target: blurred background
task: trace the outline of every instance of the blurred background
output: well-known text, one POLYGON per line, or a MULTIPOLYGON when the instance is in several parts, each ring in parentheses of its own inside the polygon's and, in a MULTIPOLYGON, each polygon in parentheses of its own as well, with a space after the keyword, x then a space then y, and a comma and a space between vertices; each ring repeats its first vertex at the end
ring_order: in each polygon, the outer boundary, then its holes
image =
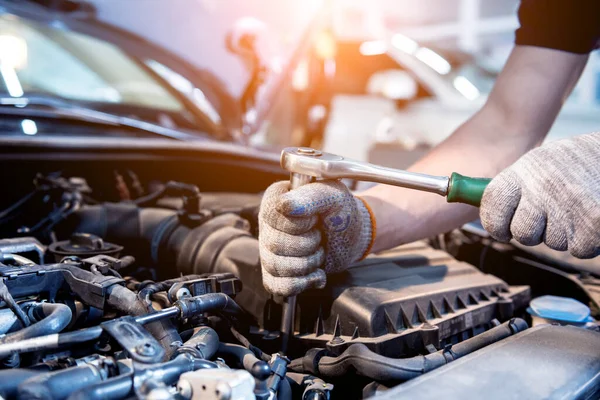
MULTIPOLYGON (((338 63, 340 73, 336 79, 331 119, 323 143, 326 148, 340 148, 347 140, 341 136, 342 130, 358 140, 364 140, 364 148, 355 148, 352 155, 358 158, 389 164, 398 163, 398 150, 406 152, 405 163, 409 164, 431 146, 444 139, 481 106, 492 88, 497 75, 502 69, 513 46, 515 29, 519 27, 517 15, 519 0, 494 1, 490 0, 427 0, 421 1, 399 0, 377 0, 366 2, 358 0, 334 1, 333 23, 335 35, 339 42, 338 63), (365 115, 348 112, 352 108, 365 110, 365 115), (376 94, 377 100, 367 97, 371 94, 376 94), (355 57, 348 67, 343 64, 355 57)), ((582 77, 548 136, 548 141, 597 130, 600 125, 600 57, 594 51, 582 77)))
MULTIPOLYGON (((208 137, 276 152, 288 145, 312 146, 350 157, 396 167, 406 167, 445 138, 483 105, 513 46, 519 0, 465 0, 196 0, 176 1, 65 0, 1 1, 0 6, 0 60, 6 92, 12 99, 33 93, 53 96, 91 108, 150 121, 162 127, 186 132, 185 136, 158 130, 158 135, 187 140, 208 137), (133 70, 131 60, 144 71, 133 70)), ((548 141, 592 131, 600 128, 600 57, 594 51, 582 77, 549 134, 548 141)), ((23 134, 32 135, 31 123, 23 134)))

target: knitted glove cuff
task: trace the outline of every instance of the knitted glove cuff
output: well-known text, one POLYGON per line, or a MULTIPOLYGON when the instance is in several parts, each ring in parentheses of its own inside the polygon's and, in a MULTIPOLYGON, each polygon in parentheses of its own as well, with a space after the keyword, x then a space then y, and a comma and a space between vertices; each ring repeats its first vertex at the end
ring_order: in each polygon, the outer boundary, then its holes
POLYGON ((376 220, 372 210, 368 203, 362 198, 355 196, 355 198, 361 221, 363 222, 361 228, 358 241, 356 245, 357 250, 356 255, 352 261, 360 261, 368 256, 373 246, 376 235, 376 220))

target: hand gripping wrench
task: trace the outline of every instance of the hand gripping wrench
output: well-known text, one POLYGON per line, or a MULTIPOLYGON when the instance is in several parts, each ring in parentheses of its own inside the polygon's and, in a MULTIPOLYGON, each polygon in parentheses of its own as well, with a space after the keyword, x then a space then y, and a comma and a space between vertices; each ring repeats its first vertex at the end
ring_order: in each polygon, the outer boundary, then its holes
MULTIPOLYGON (((340 179, 345 178, 363 181, 374 182, 413 189, 435 193, 446 197, 448 202, 456 202, 479 206, 484 191, 491 179, 469 177, 454 173, 449 176, 436 176, 383 167, 372 164, 345 158, 341 156, 309 148, 288 147, 283 150, 281 156, 281 166, 290 172, 290 188, 294 189, 310 182, 316 178, 323 179, 340 179)), ((296 297, 292 296, 285 299, 283 305, 283 314, 281 330, 282 334, 282 350, 286 349, 288 340, 293 333, 295 315, 296 297)))

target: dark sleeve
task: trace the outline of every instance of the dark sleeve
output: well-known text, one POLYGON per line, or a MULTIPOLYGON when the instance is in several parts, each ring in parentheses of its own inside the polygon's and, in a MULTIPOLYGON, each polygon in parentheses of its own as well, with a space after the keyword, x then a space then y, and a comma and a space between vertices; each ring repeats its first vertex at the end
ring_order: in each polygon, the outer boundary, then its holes
POLYGON ((597 48, 600 38, 600 0, 522 0, 518 13, 521 28, 517 28, 515 43, 519 45, 526 45, 550 48, 574 53, 585 54, 597 48))

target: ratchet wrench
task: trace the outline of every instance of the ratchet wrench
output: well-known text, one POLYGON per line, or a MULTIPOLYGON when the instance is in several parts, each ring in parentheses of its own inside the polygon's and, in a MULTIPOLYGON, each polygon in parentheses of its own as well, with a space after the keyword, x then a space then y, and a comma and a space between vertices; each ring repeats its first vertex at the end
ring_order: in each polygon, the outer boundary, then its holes
POLYGON ((338 179, 347 178, 362 181, 374 182, 413 189, 435 193, 446 197, 448 202, 456 202, 479 206, 484 190, 492 179, 467 177, 454 172, 450 177, 444 176, 437 176, 406 171, 374 165, 369 163, 348 159, 341 156, 309 148, 288 147, 283 150, 281 156, 281 166, 291 172, 292 189, 295 188, 294 182, 309 183, 313 178, 328 179, 338 179))
MULTIPOLYGON (((311 182, 316 178, 325 179, 338 179, 347 178, 356 180, 381 183, 435 193, 446 197, 448 202, 456 202, 479 206, 484 190, 492 179, 467 177, 453 172, 450 177, 444 176, 436 176, 388 168, 345 158, 341 156, 305 147, 288 147, 283 150, 281 156, 281 166, 290 172, 290 189, 294 189, 311 182)), ((285 353, 289 339, 293 334, 296 303, 296 296, 291 296, 284 299, 281 328, 282 342, 281 350, 285 353)))

